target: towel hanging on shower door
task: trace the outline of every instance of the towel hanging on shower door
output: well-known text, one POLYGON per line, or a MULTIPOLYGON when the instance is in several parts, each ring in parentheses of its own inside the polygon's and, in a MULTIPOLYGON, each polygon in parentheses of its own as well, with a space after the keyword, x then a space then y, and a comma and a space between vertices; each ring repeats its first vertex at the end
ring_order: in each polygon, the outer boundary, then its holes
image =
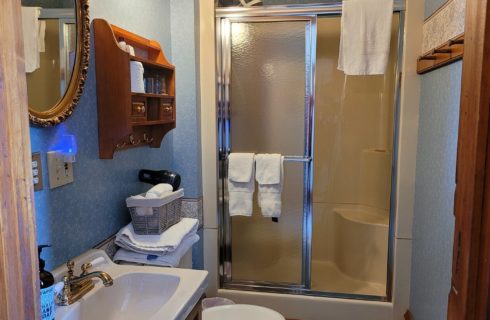
POLYGON ((253 194, 255 189, 254 172, 255 174, 254 157, 254 153, 231 153, 228 157, 228 190, 229 212, 230 216, 251 216, 253 209, 253 194))
POLYGON ((259 206, 264 217, 277 218, 281 215, 282 205, 282 200, 281 200, 283 184, 283 157, 279 154, 259 154, 255 156, 256 168, 256 180, 259 186, 258 201, 259 206))

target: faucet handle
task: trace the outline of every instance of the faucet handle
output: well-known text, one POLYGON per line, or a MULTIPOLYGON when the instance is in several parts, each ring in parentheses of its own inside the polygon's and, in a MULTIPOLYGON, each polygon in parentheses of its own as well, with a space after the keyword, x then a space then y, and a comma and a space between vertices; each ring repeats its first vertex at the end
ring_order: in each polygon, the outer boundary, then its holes
POLYGON ((81 269, 82 271, 81 276, 83 276, 87 274, 89 272, 87 272, 91 267, 92 269, 92 264, 90 262, 82 264, 81 269))
MULTIPOLYGON (((69 297, 71 296, 70 281, 69 276, 64 276, 63 279, 63 289, 56 296, 56 303, 61 306, 65 306, 69 305, 69 297)), ((68 262, 67 265, 68 267, 68 262)))
POLYGON ((68 260, 66 264, 66 265, 68 269, 68 275, 69 279, 73 278, 73 270, 75 265, 73 260, 68 260))

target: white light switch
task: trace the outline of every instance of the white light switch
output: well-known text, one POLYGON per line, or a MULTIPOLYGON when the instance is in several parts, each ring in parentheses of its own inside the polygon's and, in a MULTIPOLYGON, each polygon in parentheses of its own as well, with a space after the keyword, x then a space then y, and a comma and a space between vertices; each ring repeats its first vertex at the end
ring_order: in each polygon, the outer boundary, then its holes
POLYGON ((50 189, 56 188, 65 185, 74 181, 73 172, 73 167, 72 163, 65 162, 62 154, 54 151, 47 152, 48 169, 50 189))

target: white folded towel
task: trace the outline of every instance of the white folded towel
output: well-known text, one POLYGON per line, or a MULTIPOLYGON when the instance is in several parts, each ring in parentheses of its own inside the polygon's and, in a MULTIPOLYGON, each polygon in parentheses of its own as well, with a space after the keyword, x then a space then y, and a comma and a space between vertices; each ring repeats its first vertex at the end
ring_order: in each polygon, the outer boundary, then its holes
POLYGON ((231 153, 228 157, 229 164, 228 165, 228 177, 231 181, 244 183, 248 183, 253 178, 252 174, 254 162, 254 153, 231 153))
POLYGON ((25 73, 29 73, 33 72, 40 67, 40 52, 42 52, 44 48, 44 43, 45 24, 41 24, 39 18, 41 11, 41 7, 22 7, 22 27, 24 43, 25 73))
POLYGON ((139 263, 147 265, 152 265, 168 267, 178 267, 182 258, 192 247, 195 243, 199 241, 199 236, 194 233, 184 239, 175 251, 167 253, 163 255, 151 255, 139 253, 120 248, 116 253, 113 260, 116 261, 123 261, 130 262, 139 263))
POLYGON ((116 236, 115 242, 118 246, 128 250, 146 254, 162 255, 176 250, 184 238, 188 237, 196 233, 199 223, 197 219, 186 218, 182 218, 182 220, 165 231, 160 235, 139 235, 135 234, 132 224, 127 225, 118 232, 116 236))
POLYGON ((169 193, 173 192, 173 186, 169 184, 161 183, 156 185, 146 192, 145 198, 160 198, 165 195, 169 193))
POLYGON ((348 75, 376 75, 385 73, 389 58, 391 34, 391 28, 393 12, 393 0, 345 0, 342 2, 341 33, 341 38, 338 69, 345 72, 348 75))
POLYGON ((230 216, 235 216, 239 215, 246 216, 251 216, 253 209, 253 195, 255 188, 254 174, 255 170, 254 161, 254 153, 233 153, 228 156, 228 182, 229 204, 229 210, 230 216))
POLYGON ((281 165, 282 163, 280 154, 259 154, 255 156, 256 166, 256 181, 260 184, 266 185, 275 184, 279 184, 281 181, 281 165))
POLYGON ((143 93, 145 92, 144 85, 144 68, 142 63, 138 61, 131 61, 130 64, 131 89, 132 93, 143 93))
POLYGON ((281 214, 281 209, 282 205, 281 196, 283 184, 283 157, 278 154, 259 154, 255 156, 256 168, 256 179, 259 185, 258 203, 264 217, 279 217, 281 214))

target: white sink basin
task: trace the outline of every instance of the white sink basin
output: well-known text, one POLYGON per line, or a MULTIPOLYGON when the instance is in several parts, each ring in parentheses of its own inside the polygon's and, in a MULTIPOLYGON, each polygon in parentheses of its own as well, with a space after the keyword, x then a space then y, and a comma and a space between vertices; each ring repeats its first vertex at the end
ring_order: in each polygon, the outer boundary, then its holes
MULTIPOLYGON (((204 292, 207 285, 207 271, 181 269, 118 265, 111 262, 104 252, 100 250, 92 250, 75 259, 75 265, 79 266, 85 262, 92 261, 98 257, 104 257, 104 263, 94 267, 93 271, 98 270, 107 272, 113 279, 114 284, 110 287, 104 287, 98 279, 95 288, 77 302, 67 307, 58 307, 56 314, 56 320, 92 320, 97 319, 110 320, 114 319, 123 320, 138 320, 155 319, 162 320, 185 319, 204 292)), ((60 267, 53 272, 55 278, 58 282, 66 272, 66 267, 60 267)))
POLYGON ((202 320, 222 320, 226 319, 241 320, 286 320, 282 315, 275 311, 264 307, 252 305, 240 304, 236 304, 234 305, 229 305, 214 307, 204 310, 202 316, 202 320))

